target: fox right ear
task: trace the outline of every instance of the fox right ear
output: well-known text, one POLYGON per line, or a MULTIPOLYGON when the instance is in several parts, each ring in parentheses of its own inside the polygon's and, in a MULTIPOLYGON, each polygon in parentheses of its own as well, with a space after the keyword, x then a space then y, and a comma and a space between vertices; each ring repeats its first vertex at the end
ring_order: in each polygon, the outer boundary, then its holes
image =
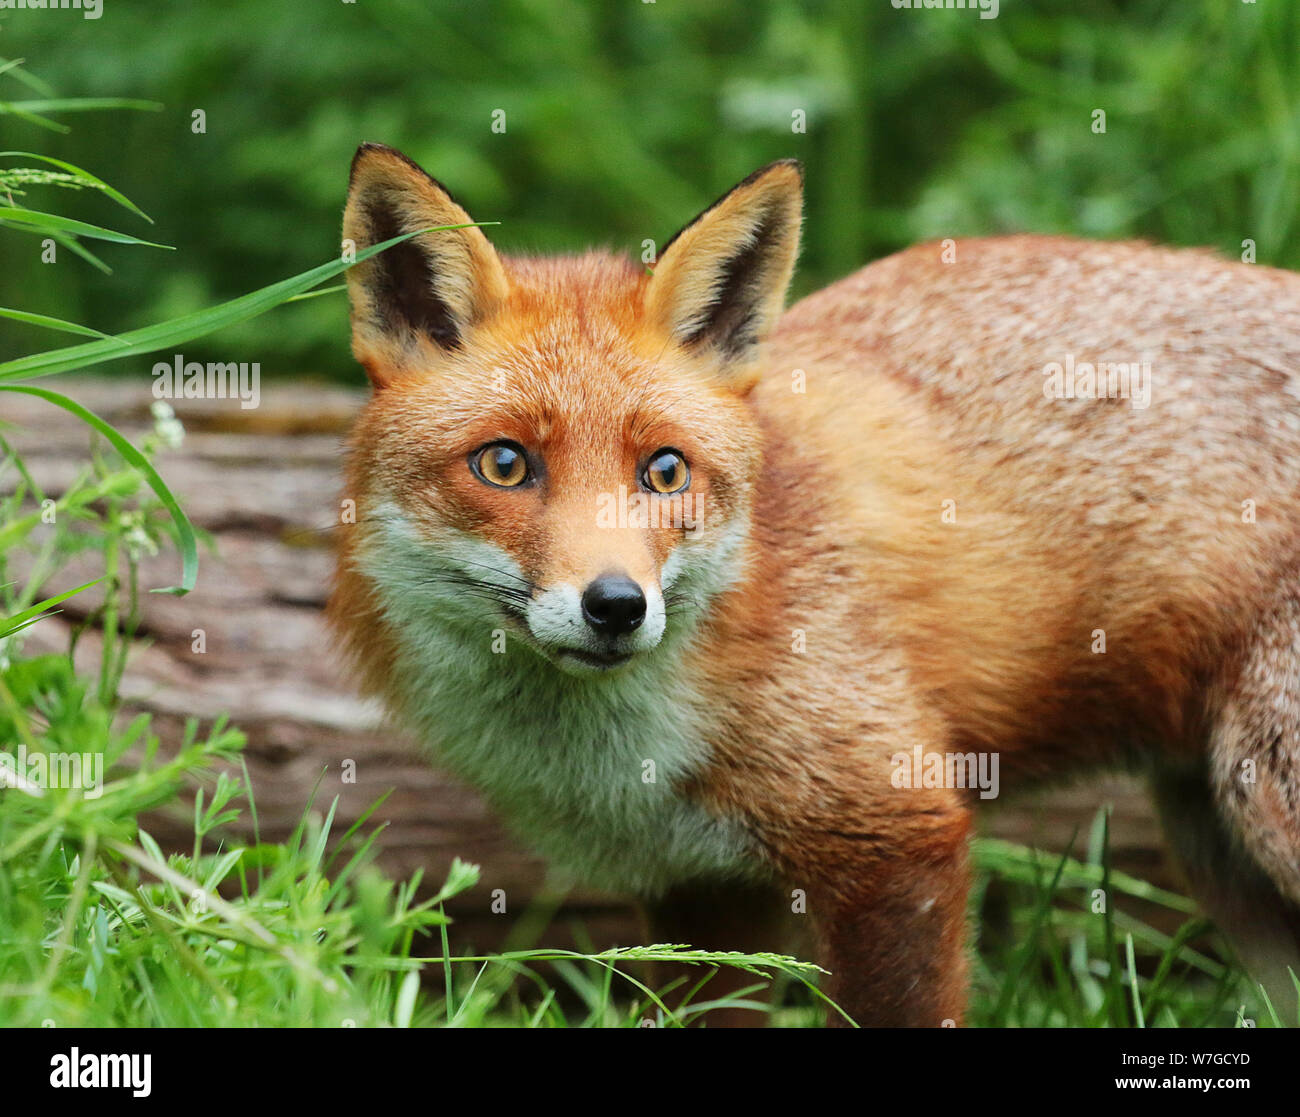
POLYGON ((743 379, 740 371, 750 366, 759 346, 780 315, 798 252, 802 201, 802 171, 796 160, 781 160, 755 172, 684 228, 664 248, 646 290, 647 311, 682 347, 709 350, 716 355, 726 376, 743 379))
MULTIPOLYGON (((351 348, 377 387, 393 375, 421 371, 462 345, 466 333, 506 296, 508 285, 498 255, 478 227, 428 232, 394 246, 351 267, 347 273, 353 335, 351 348)), ((344 244, 357 252, 398 235, 435 226, 468 225, 472 220, 439 183, 399 151, 379 144, 363 144, 354 156, 343 228, 344 244)))

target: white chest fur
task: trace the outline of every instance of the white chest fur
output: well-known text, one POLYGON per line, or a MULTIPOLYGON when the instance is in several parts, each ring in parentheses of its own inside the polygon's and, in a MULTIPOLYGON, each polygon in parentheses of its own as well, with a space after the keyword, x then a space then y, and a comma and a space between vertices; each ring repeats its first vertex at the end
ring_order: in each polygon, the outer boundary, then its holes
MULTIPOLYGON (((678 789, 708 761, 708 751, 699 727, 703 706, 679 672, 680 638, 669 634, 658 649, 620 671, 591 678, 567 676, 528 647, 496 630, 480 598, 468 598, 429 573, 438 556, 395 514, 379 518, 382 525, 360 554, 361 566, 374 583, 400 645, 400 662, 392 664, 406 719, 440 762, 480 791, 511 827, 548 859, 591 885, 650 896, 686 879, 753 876, 760 871, 749 838, 738 825, 719 820, 682 795, 678 789)), ((492 564, 501 566, 501 554, 493 547, 492 564)), ((490 545, 460 541, 457 547, 490 545)))

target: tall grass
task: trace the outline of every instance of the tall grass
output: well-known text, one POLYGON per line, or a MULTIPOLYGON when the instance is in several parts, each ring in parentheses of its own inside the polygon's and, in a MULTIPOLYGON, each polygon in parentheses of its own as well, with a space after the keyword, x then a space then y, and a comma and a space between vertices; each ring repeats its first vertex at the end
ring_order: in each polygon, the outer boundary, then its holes
MULTIPOLYGON (((672 944, 605 950, 512 949, 491 954, 454 953, 443 904, 477 881, 477 869, 457 861, 442 886, 422 900, 420 876, 395 884, 371 863, 377 839, 368 814, 342 834, 334 832, 334 803, 309 808, 287 842, 236 844, 224 838, 228 826, 257 806, 239 757, 242 737, 220 721, 203 731, 191 723, 176 753, 165 758, 143 715, 119 725, 61 655, 10 665, 0 686, 0 736, 15 733, 33 749, 90 751, 102 746, 109 772, 98 799, 69 788, 0 792, 0 1023, 28 1026, 252 1026, 611 1027, 707 1025, 711 1009, 742 1004, 769 1011, 756 996, 776 984, 772 1024, 798 1027, 819 1024, 828 1006, 816 991, 817 967, 783 955, 706 952, 672 944), (139 824, 141 811, 188 809, 194 841, 188 852, 166 854, 139 824), (691 962, 700 972, 684 1008, 669 1008, 668 989, 655 986, 643 964, 658 961, 691 962), (708 979, 722 965, 748 971, 754 982, 727 998, 710 999, 708 979), (198 784, 198 793, 187 808, 182 793, 198 784)), ((1188 901, 1109 870, 1103 828, 1088 859, 1079 862, 985 839, 974 847, 980 877, 972 914, 979 916, 990 887, 1008 892, 1009 925, 1003 946, 985 941, 976 959, 972 1024, 979 1026, 1168 1027, 1278 1025, 1284 1021, 1232 966, 1192 945, 1207 929, 1188 901), (1165 935, 1124 910, 1130 899, 1157 905, 1187 918, 1175 935, 1165 935)))

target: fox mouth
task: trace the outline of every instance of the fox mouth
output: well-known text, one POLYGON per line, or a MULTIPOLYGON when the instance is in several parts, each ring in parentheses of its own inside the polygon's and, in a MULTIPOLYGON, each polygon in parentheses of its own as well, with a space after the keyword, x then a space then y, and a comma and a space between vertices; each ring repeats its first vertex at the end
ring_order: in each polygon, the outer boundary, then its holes
POLYGON ((636 630, 611 635, 591 630, 594 626, 584 617, 580 597, 575 588, 562 584, 547 589, 508 569, 459 556, 457 562, 484 569, 494 577, 488 578, 466 569, 438 569, 427 583, 442 585, 450 595, 469 603, 472 610, 482 600, 494 606, 497 622, 543 659, 566 674, 577 676, 597 676, 620 669, 659 644, 664 625, 664 610, 657 594, 652 597, 651 624, 633 626, 636 630))
POLYGON ((574 648, 560 648, 552 653, 562 666, 573 664, 590 670, 607 671, 623 665, 630 661, 635 653, 612 650, 600 652, 574 648))

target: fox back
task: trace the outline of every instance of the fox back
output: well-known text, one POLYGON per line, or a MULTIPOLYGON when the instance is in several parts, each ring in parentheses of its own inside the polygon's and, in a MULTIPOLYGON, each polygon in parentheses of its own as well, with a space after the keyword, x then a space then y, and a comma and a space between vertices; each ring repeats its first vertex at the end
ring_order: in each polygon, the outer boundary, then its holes
POLYGON ((667 927, 663 939, 730 950, 775 918, 804 896, 838 1000, 861 1022, 935 1024, 962 1017, 967 840, 972 802, 999 787, 925 778, 917 759, 1020 784, 1123 763, 1150 772, 1171 838, 1199 895, 1262 978, 1281 990, 1300 947, 1300 279, 1205 253, 1017 236, 921 246, 877 263, 781 312, 798 249, 802 175, 790 161, 759 170, 685 227, 647 269, 605 252, 558 259, 502 258, 440 184, 392 149, 365 145, 355 159, 343 233, 360 249, 407 236, 349 271, 354 349, 374 388, 352 438, 344 494, 357 502, 356 524, 347 525, 330 613, 364 684, 539 851, 595 885, 637 892, 668 917, 691 911, 696 926, 667 927), (701 925, 699 913, 744 912, 744 928, 701 925))

